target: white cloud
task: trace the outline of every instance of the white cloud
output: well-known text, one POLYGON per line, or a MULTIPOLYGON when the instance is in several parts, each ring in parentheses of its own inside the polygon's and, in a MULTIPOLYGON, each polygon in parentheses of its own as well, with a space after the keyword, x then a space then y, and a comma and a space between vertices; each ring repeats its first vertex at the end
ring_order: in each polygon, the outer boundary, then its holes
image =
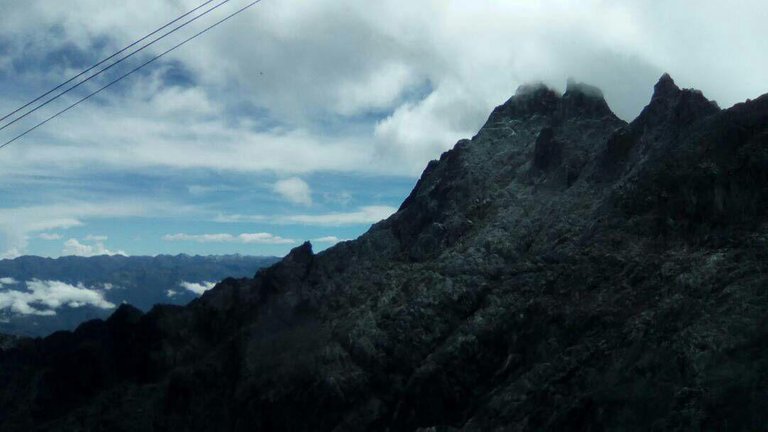
POLYGON ((217 284, 214 282, 201 282, 197 283, 182 281, 179 286, 198 295, 202 295, 206 291, 211 289, 217 284))
POLYGON ((176 234, 168 234, 163 236, 161 240, 168 241, 193 241, 201 243, 209 243, 232 242, 234 241, 236 237, 230 234, 203 234, 193 235, 181 233, 176 234))
MULTIPOLYGON (((152 211, 157 212, 162 210, 152 204, 123 200, 119 201, 94 203, 82 202, 75 202, 24 207, 8 208, 0 208, 0 258, 16 258, 24 253, 31 235, 53 229, 67 229, 83 225, 85 219, 136 216, 140 216, 152 211)), ((0 166, 4 159, 0 154, 0 166)))
POLYGON ((335 111, 343 115, 354 115, 373 110, 390 108, 397 102, 404 90, 417 84, 419 77, 415 75, 413 69, 403 63, 387 63, 380 69, 375 69, 370 71, 358 81, 344 82, 339 85, 337 99, 335 103, 335 111))
POLYGON ((312 206, 312 201, 311 190, 308 184, 298 177, 289 178, 277 181, 273 186, 273 190, 285 199, 290 202, 307 206, 312 206))
POLYGON ((323 214, 290 215, 277 219, 277 223, 286 224, 297 224, 317 226, 337 226, 348 225, 371 224, 387 218, 396 212, 396 208, 388 206, 365 206, 354 212, 338 212, 323 214))
POLYGON ((345 241, 335 236, 327 236, 318 238, 312 240, 312 243, 320 243, 335 244, 343 241, 345 241))
POLYGON ((295 243, 295 240, 287 239, 267 233, 242 233, 237 238, 238 242, 247 243, 276 244, 288 244, 295 243))
POLYGON ((163 235, 162 240, 167 241, 182 241, 202 243, 236 243, 249 244, 253 243, 258 244, 292 244, 297 242, 292 239, 285 238, 268 233, 243 233, 236 236, 231 234, 222 233, 216 234, 187 234, 183 233, 163 235))
POLYGON ((103 309, 110 309, 116 306, 112 303, 107 301, 101 291, 87 288, 81 284, 73 285, 58 281, 31 280, 26 282, 26 290, 9 290, 0 292, 0 310, 7 310, 14 314, 48 316, 55 315, 57 309, 66 306, 75 308, 89 305, 103 309))
POLYGON ((408 172, 420 172, 428 161, 436 158, 444 151, 451 147, 459 138, 471 136, 482 124, 489 114, 488 107, 473 98, 470 89, 465 88, 459 83, 452 81, 443 83, 424 99, 414 102, 405 103, 397 108, 390 116, 378 122, 374 130, 375 144, 378 157, 391 163, 406 168, 408 172))
POLYGON ((18 283, 18 281, 13 278, 9 277, 2 277, 4 278, 0 278, 0 285, 14 285, 18 283))
POLYGON ((80 243, 77 239, 71 238, 64 243, 64 247, 62 251, 62 255, 71 255, 89 257, 103 255, 121 255, 128 256, 125 252, 120 250, 116 251, 112 251, 106 248, 104 244, 100 242, 91 245, 80 243))
POLYGON ((355 211, 347 212, 337 212, 317 214, 301 214, 268 216, 262 215, 241 215, 237 214, 229 215, 220 214, 213 220, 220 223, 255 222, 262 222, 280 225, 336 226, 355 225, 363 225, 375 223, 387 218, 396 212, 397 208, 389 206, 362 206, 355 211))
MULTIPOLYGON (((493 107, 506 99, 523 82, 539 79, 562 88, 568 76, 601 86, 610 103, 620 114, 631 118, 648 100, 653 82, 666 69, 683 85, 695 85, 727 105, 767 91, 761 71, 768 65, 768 55, 761 43, 768 35, 760 17, 768 8, 764 1, 749 0, 725 9, 716 2, 667 4, 656 1, 605 2, 600 0, 539 2, 381 1, 373 5, 353 0, 317 1, 310 4, 291 2, 260 5, 173 54, 174 66, 162 62, 140 79, 126 81, 127 91, 105 93, 103 105, 84 104, 56 121, 68 127, 41 130, 5 150, 9 161, 0 163, 0 172, 10 175, 19 170, 69 169, 161 166, 297 173, 331 170, 417 175, 426 163, 461 138, 474 134, 493 107), (176 67, 192 77, 191 87, 164 80, 165 73, 176 67), (237 111, 244 102, 264 111, 253 114, 237 111), (232 44, 232 35, 260 42, 256 44, 232 44), (360 121, 373 112, 371 125, 360 121)), ((8 23, 0 32, 8 41, 6 58, 27 58, 72 46, 104 55, 138 36, 125 22, 153 23, 161 16, 172 17, 194 5, 192 1, 163 3, 141 0, 106 7, 98 0, 74 0, 65 6, 41 0, 8 4, 3 13, 8 23), (55 39, 32 29, 60 28, 55 39)), ((40 72, 46 80, 68 74, 67 65, 50 64, 40 72)), ((17 81, 33 86, 36 74, 24 74, 17 81)), ((3 62, 12 70, 13 61, 3 62)))
POLYGON ((168 298, 172 298, 178 294, 178 292, 172 289, 168 289, 166 292, 166 294, 168 298))
POLYGON ((9 249, 2 253, 0 253, 0 259, 14 259, 19 257, 23 255, 22 254, 19 248, 14 247, 9 249))
POLYGON ((102 235, 95 235, 89 234, 83 239, 84 241, 95 242, 104 242, 108 240, 108 236, 102 235))
POLYGON ((41 233, 37 235, 38 238, 43 240, 50 241, 60 240, 62 239, 62 235, 57 233, 41 233))

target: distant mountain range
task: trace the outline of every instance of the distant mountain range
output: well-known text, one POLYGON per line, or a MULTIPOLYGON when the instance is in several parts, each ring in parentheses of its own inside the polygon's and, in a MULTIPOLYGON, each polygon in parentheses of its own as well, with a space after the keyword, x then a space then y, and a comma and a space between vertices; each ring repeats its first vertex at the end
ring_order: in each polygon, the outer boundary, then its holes
POLYGON ((184 305, 225 277, 250 277, 260 268, 273 264, 279 258, 232 255, 218 256, 161 255, 156 257, 138 256, 133 257, 117 256, 78 257, 72 256, 55 259, 32 256, 0 261, 0 333, 29 336, 44 336, 58 330, 71 330, 84 321, 96 318, 107 318, 121 303, 129 303, 145 311, 159 303, 184 305))

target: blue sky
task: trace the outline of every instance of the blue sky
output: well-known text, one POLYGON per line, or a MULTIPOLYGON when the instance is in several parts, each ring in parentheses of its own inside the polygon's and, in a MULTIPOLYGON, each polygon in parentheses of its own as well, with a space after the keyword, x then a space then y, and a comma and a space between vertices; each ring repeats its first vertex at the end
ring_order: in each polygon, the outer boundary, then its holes
MULTIPOLYGON (((748 1, 724 8, 719 2, 601 1, 422 1, 386 0, 374 3, 351 0, 300 2, 267 0, 0 152, 0 256, 122 253, 134 255, 168 253, 281 255, 307 239, 319 250, 357 236, 396 210, 428 161, 477 131, 494 106, 504 102, 520 84, 540 80, 560 90, 569 77, 601 87, 617 115, 630 121, 647 102, 654 82, 666 70, 684 87, 697 87, 725 107, 768 91, 764 75, 768 60, 763 44, 768 37, 764 22, 768 7, 763 1, 748 1)), ((202 0, 137 0, 123 4, 93 0, 31 0, 0 5, 0 109, 4 114, 141 36, 199 4, 202 0)), ((26 119, 0 132, 3 142, 95 88, 247 3, 234 0, 224 7, 26 119)))

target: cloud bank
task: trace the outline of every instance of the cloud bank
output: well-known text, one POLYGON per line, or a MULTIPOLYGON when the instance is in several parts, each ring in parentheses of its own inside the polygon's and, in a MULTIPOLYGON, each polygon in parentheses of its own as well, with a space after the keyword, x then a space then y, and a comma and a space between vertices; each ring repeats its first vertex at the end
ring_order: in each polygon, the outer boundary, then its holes
POLYGON ((262 232, 263 233, 243 233, 238 235, 226 234, 188 234, 182 233, 165 235, 161 238, 165 241, 177 242, 182 241, 204 243, 239 243, 248 244, 252 243, 261 244, 291 244, 296 243, 296 241, 271 234, 262 232))
POLYGON ((340 242, 345 240, 343 240, 335 236, 326 236, 322 237, 316 238, 312 240, 313 243, 330 244, 332 245, 340 242))
MULTIPOLYGON (((76 239, 72 238, 64 242, 64 247, 62 251, 62 255, 70 255, 87 257, 103 255, 107 255, 111 256, 116 255, 128 256, 124 251, 112 251, 106 248, 102 241, 97 241, 93 244, 86 244, 82 243, 76 239)), ((85 240, 88 241, 90 237, 86 237, 85 240)), ((99 237, 105 239, 107 237, 99 237)))
MULTIPOLYGON (((201 295, 205 292, 213 288, 217 284, 214 282, 200 282, 196 283, 183 281, 178 285, 187 290, 192 292, 197 295, 201 295)), ((171 294, 172 290, 169 290, 167 294, 170 297, 177 294, 175 291, 171 294)))
MULTIPOLYGON (((103 309, 113 309, 115 305, 106 300, 102 291, 85 287, 83 284, 73 285, 59 281, 35 280, 25 282, 26 290, 12 289, 0 291, 0 310, 6 310, 13 314, 47 316, 56 315, 56 310, 63 307, 78 307, 91 306, 103 309)), ((5 281, 1 285, 6 286, 5 281)))
POLYGON ((245 222, 262 222, 279 225, 335 226, 354 225, 363 225, 375 223, 387 218, 396 212, 397 208, 389 206, 364 206, 354 211, 346 212, 338 212, 311 214, 295 214, 270 216, 262 215, 242 215, 238 214, 226 215, 218 215, 215 219, 216 222, 224 223, 245 222))

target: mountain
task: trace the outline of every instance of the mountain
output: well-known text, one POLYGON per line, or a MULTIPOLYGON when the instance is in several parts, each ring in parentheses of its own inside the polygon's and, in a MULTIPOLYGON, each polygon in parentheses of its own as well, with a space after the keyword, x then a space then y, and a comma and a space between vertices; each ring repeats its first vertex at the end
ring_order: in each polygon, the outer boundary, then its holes
POLYGON ((494 111, 479 133, 431 162, 398 212, 360 237, 315 255, 307 242, 253 278, 226 279, 187 306, 157 306, 147 313, 123 304, 107 321, 93 321, 43 339, 24 339, 0 354, 0 430, 235 431, 258 430, 302 431, 413 430, 612 431, 763 430, 768 422, 768 214, 768 95, 722 110, 696 90, 682 90, 665 74, 655 86, 652 100, 630 124, 614 116, 597 88, 571 82, 563 95, 541 85, 524 86, 494 111))
POLYGON ((97 318, 107 318, 121 303, 129 303, 147 312, 155 304, 165 303, 183 305, 194 299, 209 285, 228 276, 242 277, 253 275, 257 269, 273 264, 279 259, 271 257, 254 257, 234 255, 216 256, 161 255, 156 257, 128 256, 112 256, 79 257, 71 256, 54 259, 31 256, 20 257, 12 260, 0 260, 0 333, 28 336, 44 336, 59 330, 72 330, 85 321, 97 318))

